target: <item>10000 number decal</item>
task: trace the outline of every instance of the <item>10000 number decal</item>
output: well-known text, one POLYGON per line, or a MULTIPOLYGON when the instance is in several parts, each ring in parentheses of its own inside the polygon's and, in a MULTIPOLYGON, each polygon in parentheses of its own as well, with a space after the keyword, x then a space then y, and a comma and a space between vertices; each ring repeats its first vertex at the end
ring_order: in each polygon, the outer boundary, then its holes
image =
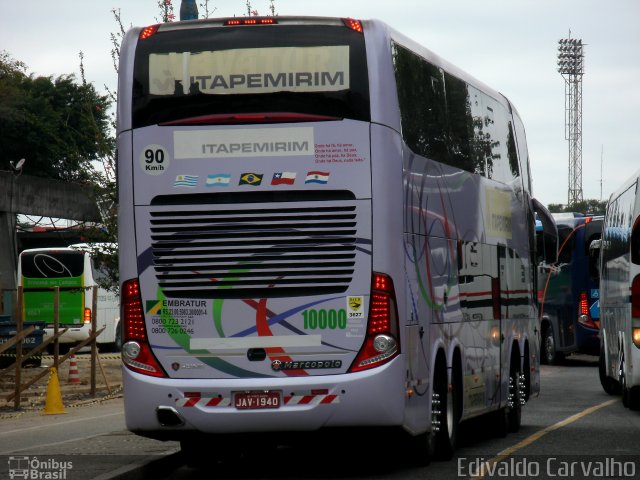
POLYGON ((347 325, 347 316, 345 308, 337 310, 333 309, 318 309, 320 310, 310 309, 302 312, 304 323, 304 328, 313 330, 316 329, 345 329, 347 325))

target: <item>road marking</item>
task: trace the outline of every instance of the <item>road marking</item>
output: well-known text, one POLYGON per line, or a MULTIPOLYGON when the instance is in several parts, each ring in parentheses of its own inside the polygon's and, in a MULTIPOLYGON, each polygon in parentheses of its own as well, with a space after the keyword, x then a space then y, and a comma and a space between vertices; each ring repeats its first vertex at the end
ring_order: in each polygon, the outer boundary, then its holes
POLYGON ((481 469, 481 474, 477 476, 469 477, 473 480, 479 480, 484 478, 493 465, 504 460, 512 455, 517 451, 533 443, 546 434, 568 425, 600 409, 608 406, 621 400, 619 398, 615 398, 594 406, 590 407, 567 418, 543 429, 533 434, 516 444, 500 452, 494 457, 483 463, 481 469))
POLYGON ((81 422, 89 420, 94 420, 106 417, 115 416, 120 416, 124 414, 121 412, 107 414, 91 417, 85 417, 72 420, 64 421, 55 423, 45 424, 40 424, 36 426, 23 428, 12 430, 4 431, 0 432, 3 435, 14 433, 22 433, 26 431, 39 429, 40 430, 47 427, 54 427, 62 425, 74 423, 81 422))

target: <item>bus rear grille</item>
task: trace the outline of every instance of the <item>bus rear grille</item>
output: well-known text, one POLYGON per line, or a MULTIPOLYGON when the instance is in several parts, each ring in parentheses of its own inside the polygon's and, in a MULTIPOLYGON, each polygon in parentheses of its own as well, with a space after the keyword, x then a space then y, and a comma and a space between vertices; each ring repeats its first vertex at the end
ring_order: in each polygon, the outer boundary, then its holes
POLYGON ((220 205, 223 209, 213 209, 211 205, 202 205, 196 210, 151 211, 152 248, 154 268, 159 285, 167 297, 210 298, 262 298, 342 293, 346 291, 354 273, 356 250, 356 204, 322 202, 309 207, 298 207, 293 204, 271 204, 257 207, 252 205, 220 205))

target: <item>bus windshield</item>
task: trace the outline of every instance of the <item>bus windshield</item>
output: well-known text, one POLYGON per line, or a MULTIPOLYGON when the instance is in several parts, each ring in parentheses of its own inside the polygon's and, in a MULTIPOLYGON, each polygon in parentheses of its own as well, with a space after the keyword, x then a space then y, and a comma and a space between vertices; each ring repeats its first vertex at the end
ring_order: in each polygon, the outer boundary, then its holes
POLYGON ((161 30, 140 42, 135 57, 132 108, 133 128, 206 116, 210 121, 217 115, 284 112, 318 115, 367 121, 370 117, 366 55, 363 35, 341 25, 282 25, 276 34, 265 36, 261 30, 242 27, 231 27, 218 29, 161 30))
POLYGON ((21 260, 22 275, 24 276, 26 285, 33 287, 35 282, 40 286, 60 286, 59 280, 53 283, 47 282, 43 282, 41 279, 78 278, 82 276, 84 269, 84 252, 64 251, 49 250, 51 251, 42 251, 26 252, 22 255, 21 260))

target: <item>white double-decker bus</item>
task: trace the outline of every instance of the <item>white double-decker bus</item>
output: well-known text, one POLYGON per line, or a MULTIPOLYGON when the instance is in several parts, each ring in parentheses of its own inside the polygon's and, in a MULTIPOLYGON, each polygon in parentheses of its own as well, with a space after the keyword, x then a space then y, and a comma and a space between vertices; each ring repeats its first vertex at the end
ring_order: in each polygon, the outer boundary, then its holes
POLYGON ((545 208, 533 199, 523 123, 506 98, 379 21, 308 17, 253 17, 170 23, 129 30, 120 50, 118 114, 119 236, 126 424, 131 431, 152 438, 178 440, 187 454, 209 456, 243 434, 282 433, 289 441, 293 432, 365 427, 402 432, 412 462, 453 456, 460 422, 485 414, 494 415, 496 431, 518 430, 522 404, 539 391, 539 340, 535 280, 534 210, 552 231, 554 224, 545 208))
POLYGON ((638 187, 640 180, 640 171, 637 171, 609 197, 602 232, 602 239, 598 247, 600 255, 600 289, 602 293, 600 302, 601 322, 599 374, 602 387, 609 394, 622 394, 623 405, 633 410, 640 410, 640 194, 638 187))

